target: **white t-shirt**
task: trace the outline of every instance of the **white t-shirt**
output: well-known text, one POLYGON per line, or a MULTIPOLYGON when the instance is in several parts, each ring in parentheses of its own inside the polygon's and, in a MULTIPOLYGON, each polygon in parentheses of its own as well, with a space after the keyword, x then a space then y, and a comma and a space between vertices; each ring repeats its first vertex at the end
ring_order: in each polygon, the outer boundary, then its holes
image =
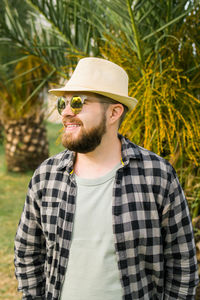
POLYGON ((112 195, 114 179, 116 172, 120 165, 119 163, 115 168, 104 176, 94 179, 89 179, 81 178, 75 175, 77 186, 76 210, 73 228, 71 248, 70 249, 69 260, 60 299, 65 300, 122 300, 122 287, 120 282, 119 273, 115 251, 112 224, 112 195))

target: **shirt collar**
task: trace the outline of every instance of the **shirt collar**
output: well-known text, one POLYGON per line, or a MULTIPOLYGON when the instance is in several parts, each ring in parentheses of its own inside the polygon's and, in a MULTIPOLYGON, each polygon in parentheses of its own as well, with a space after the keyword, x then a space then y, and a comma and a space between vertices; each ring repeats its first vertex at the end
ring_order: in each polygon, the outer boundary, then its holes
MULTIPOLYGON (((118 136, 121 142, 122 148, 122 160, 124 165, 126 165, 129 163, 130 159, 137 159, 141 160, 141 155, 138 146, 132 143, 126 138, 123 136, 119 134, 118 135, 118 136)), ((64 151, 64 152, 60 162, 57 167, 57 171, 58 170, 66 169, 66 172, 70 174, 73 170, 73 166, 75 158, 75 152, 73 152, 68 150, 64 151)))
POLYGON ((69 173, 70 174, 73 170, 73 166, 75 158, 75 152, 73 152, 69 150, 65 150, 62 157, 61 158, 60 162, 57 167, 56 169, 58 170, 62 170, 65 169, 67 173, 69 173))
POLYGON ((119 134, 118 135, 118 136, 121 142, 122 148, 122 160, 124 165, 130 164, 129 163, 130 159, 142 160, 141 159, 141 154, 139 150, 139 146, 136 145, 131 142, 126 138, 123 136, 119 134))

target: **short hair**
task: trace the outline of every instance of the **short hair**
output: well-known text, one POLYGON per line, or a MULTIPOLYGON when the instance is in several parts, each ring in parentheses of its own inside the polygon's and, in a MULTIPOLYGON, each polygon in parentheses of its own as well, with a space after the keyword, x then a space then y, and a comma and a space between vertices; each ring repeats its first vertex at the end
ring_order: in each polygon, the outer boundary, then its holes
POLYGON ((119 127, 120 127, 125 118, 126 114, 128 111, 128 107, 121 103, 113 99, 106 96, 100 94, 96 94, 96 95, 98 98, 103 100, 105 102, 100 102, 104 107, 106 112, 107 109, 109 104, 119 104, 123 105, 124 110, 119 120, 119 127))

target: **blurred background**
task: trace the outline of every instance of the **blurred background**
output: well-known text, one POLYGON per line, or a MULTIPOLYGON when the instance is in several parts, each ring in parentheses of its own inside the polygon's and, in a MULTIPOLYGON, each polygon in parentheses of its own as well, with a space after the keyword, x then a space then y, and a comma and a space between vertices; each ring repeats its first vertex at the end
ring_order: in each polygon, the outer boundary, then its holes
MULTIPOLYGON (((165 158, 175 167, 187 198, 193 223, 197 250, 197 256, 200 263, 200 4, 199 0, 68 0, 1 0, 0 11, 0 230, 0 299, 20 299, 21 295, 17 291, 17 283, 14 275, 13 256, 13 243, 16 230, 23 207, 28 183, 35 169, 44 159, 63 150, 59 137, 63 128, 55 109, 56 101, 53 96, 49 97, 47 92, 49 88, 62 86, 69 77, 80 58, 92 56, 105 58, 123 67, 129 75, 129 95, 138 99, 138 106, 126 117, 119 131, 135 143, 153 151, 165 158)), ((200 300, 199 289, 196 298, 200 300)))

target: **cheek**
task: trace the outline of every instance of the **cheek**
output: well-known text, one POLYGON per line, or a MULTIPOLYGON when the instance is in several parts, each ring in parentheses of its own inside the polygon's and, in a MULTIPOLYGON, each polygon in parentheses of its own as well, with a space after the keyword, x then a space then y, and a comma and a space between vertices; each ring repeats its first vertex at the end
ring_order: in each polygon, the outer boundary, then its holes
POLYGON ((102 114, 100 113, 92 112, 90 115, 88 112, 88 114, 84 116, 85 117, 81 119, 83 123, 83 127, 86 128, 97 127, 95 126, 99 125, 102 119, 102 114))
POLYGON ((94 103, 90 105, 86 105, 82 110, 77 116, 82 122, 85 129, 98 126, 101 122, 104 117, 105 113, 105 111, 102 106, 98 103, 94 103))
POLYGON ((93 127, 96 127, 100 125, 103 119, 103 117, 102 113, 95 113, 97 114, 93 114, 93 115, 87 123, 89 128, 93 127))

